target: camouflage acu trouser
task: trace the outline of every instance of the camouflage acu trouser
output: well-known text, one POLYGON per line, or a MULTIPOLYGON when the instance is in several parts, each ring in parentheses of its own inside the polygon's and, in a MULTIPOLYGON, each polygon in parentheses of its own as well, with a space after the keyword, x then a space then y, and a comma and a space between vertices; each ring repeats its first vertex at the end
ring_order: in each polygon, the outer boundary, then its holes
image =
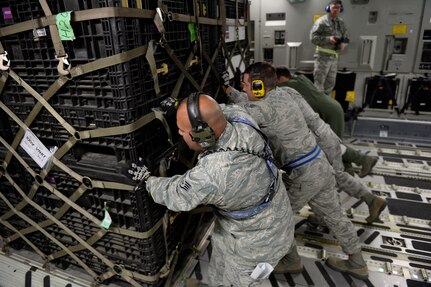
POLYGON ((348 173, 344 171, 344 167, 342 158, 342 154, 339 139, 335 136, 325 141, 320 142, 318 138, 317 139, 319 145, 324 152, 329 162, 332 166, 335 173, 335 177, 338 188, 353 197, 359 199, 363 196, 369 193, 369 190, 362 184, 358 178, 354 177, 348 173))
POLYGON ((332 169, 327 160, 320 157, 305 166, 301 167, 302 173, 298 175, 297 171, 293 171, 290 179, 286 179, 285 183, 287 187, 288 193, 291 202, 293 213, 297 212, 308 203, 315 214, 325 222, 328 227, 334 234, 342 247, 343 251, 348 254, 353 254, 361 251, 359 239, 352 223, 342 211, 335 185, 335 178, 332 169), (296 174, 296 178, 291 177, 296 174))
POLYGON ((313 57, 315 58, 313 75, 314 77, 314 83, 317 88, 322 91, 326 94, 332 96, 332 91, 335 85, 338 65, 338 59, 333 55, 322 55, 318 53, 313 57))
MULTIPOLYGON (((240 266, 238 258, 233 258, 227 254, 225 250, 226 248, 224 240, 218 234, 214 234, 211 239, 212 252, 208 272, 208 277, 209 279, 208 286, 213 287, 229 287, 233 286, 256 287, 261 286, 263 280, 253 280, 250 276, 256 266, 240 266)), ((277 262, 270 262, 271 265, 275 266, 277 262)))

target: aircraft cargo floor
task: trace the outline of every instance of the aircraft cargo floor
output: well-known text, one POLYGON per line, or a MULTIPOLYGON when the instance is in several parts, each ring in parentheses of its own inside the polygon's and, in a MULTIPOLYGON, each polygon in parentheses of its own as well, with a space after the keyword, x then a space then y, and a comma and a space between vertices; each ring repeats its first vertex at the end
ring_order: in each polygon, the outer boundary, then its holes
MULTIPOLYGON (((304 271, 299 275, 279 274, 272 274, 262 286, 284 286, 373 286, 414 287, 431 286, 431 228, 430 224, 431 216, 431 146, 376 140, 357 139, 349 141, 350 146, 357 149, 379 157, 379 161, 373 170, 373 174, 360 180, 374 193, 387 198, 388 206, 381 214, 380 221, 368 225, 365 220, 368 215, 368 208, 362 201, 349 197, 344 192, 340 193, 340 199, 343 207, 354 224, 361 241, 363 254, 370 272, 368 280, 358 280, 348 275, 334 271, 325 265, 325 258, 329 255, 347 258, 341 249, 333 235, 325 228, 311 229, 307 223, 307 217, 311 213, 309 207, 304 207, 295 217, 296 222, 295 233, 298 249, 304 264, 304 271)), ((207 276, 207 268, 211 251, 209 245, 193 271, 190 277, 201 279, 205 283, 207 276)))

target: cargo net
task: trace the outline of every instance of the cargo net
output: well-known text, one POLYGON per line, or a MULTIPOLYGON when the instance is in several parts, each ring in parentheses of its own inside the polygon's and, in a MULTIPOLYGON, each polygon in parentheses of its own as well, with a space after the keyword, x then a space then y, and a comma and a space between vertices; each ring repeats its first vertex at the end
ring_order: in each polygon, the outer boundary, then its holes
MULTIPOLYGON (((180 141, 170 130, 177 130, 171 116, 159 108, 161 101, 169 97, 178 100, 197 90, 201 90, 217 98, 220 92, 219 75, 234 55, 240 55, 242 63, 247 62, 247 43, 225 43, 223 33, 226 23, 226 6, 247 7, 244 1, 123 1, 116 0, 70 1, 53 0, 2 1, 3 20, 0 24, 0 162, 0 232, 3 250, 29 248, 38 254, 46 265, 51 262, 66 269, 70 264, 81 266, 92 278, 95 286, 115 280, 125 281, 134 286, 161 286, 168 280, 172 280, 172 271, 185 238, 192 236, 195 227, 189 222, 199 222, 203 215, 172 214, 149 198, 146 192, 134 192, 135 183, 127 172, 134 163, 142 162, 158 175, 173 175, 193 166, 193 161, 178 155, 180 141), (63 39, 73 33, 72 41, 63 39)), ((237 27, 247 22, 237 16, 231 23, 237 27)))

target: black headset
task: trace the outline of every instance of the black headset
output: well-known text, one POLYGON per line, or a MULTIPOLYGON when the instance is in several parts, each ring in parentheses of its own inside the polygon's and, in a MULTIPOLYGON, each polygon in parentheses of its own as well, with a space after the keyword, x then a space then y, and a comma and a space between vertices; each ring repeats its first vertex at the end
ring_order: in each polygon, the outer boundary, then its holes
MULTIPOLYGON (((328 14, 329 13, 331 12, 330 7, 330 5, 334 2, 330 2, 332 3, 327 4, 325 8, 325 10, 328 14)), ((340 13, 344 11, 343 5, 341 1, 339 1, 340 9, 340 13)), ((333 3, 336 4, 338 3, 333 3)))
POLYGON ((261 62, 257 62, 256 64, 255 62, 252 68, 251 75, 252 82, 251 84, 252 92, 254 97, 261 98, 265 96, 265 91, 264 82, 260 79, 261 77, 261 71, 260 73, 261 67, 261 62))
POLYGON ((208 148, 215 145, 216 141, 215 134, 212 128, 208 126, 206 122, 202 120, 199 110, 199 99, 200 95, 205 94, 201 92, 197 92, 189 95, 187 102, 187 109, 190 122, 192 127, 192 131, 190 133, 191 139, 195 142, 197 142, 200 146, 204 148, 208 148))

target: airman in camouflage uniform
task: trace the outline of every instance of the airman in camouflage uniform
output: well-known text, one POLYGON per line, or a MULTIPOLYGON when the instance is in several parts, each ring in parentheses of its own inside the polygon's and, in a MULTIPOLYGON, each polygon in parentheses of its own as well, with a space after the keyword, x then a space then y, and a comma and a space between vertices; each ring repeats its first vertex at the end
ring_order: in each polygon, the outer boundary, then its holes
POLYGON ((341 1, 337 0, 335 1, 331 1, 329 5, 330 12, 316 20, 310 32, 310 39, 313 44, 316 45, 316 50, 314 56, 315 60, 314 65, 314 83, 319 90, 323 91, 330 96, 335 85, 338 63, 339 50, 343 50, 345 45, 348 41, 347 34, 347 30, 343 20, 339 16, 342 6, 341 1))
POLYGON ((174 211, 189 211, 200 205, 210 205, 216 208, 217 212, 214 232, 211 239, 213 249, 208 273, 211 286, 260 286, 261 280, 253 280, 250 275, 258 263, 265 262, 275 266, 288 251, 293 241, 294 226, 293 215, 285 187, 281 180, 281 173, 272 165, 271 170, 267 157, 271 153, 262 135, 257 130, 257 125, 245 111, 238 107, 232 106, 225 109, 228 121, 222 113, 218 104, 208 96, 200 95, 198 105, 202 119, 214 132, 216 140, 214 145, 206 148, 193 141, 192 127, 188 116, 189 112, 184 101, 180 105, 177 112, 177 123, 180 133, 190 148, 201 152, 196 166, 182 175, 177 175, 169 178, 149 177, 145 186, 156 203, 162 204, 174 211), (262 200, 267 198, 270 184, 273 183, 275 192, 272 199, 266 207, 254 215, 238 219, 233 218, 240 212, 262 206, 262 200))
MULTIPOLYGON (((340 148, 341 140, 344 133, 344 112, 340 104, 335 100, 329 97, 325 97, 313 84, 309 79, 302 75, 296 76, 292 76, 287 68, 283 67, 279 67, 276 69, 278 81, 278 86, 283 88, 288 87, 292 88, 299 92, 309 105, 330 127, 337 136, 332 135, 326 139, 317 138, 319 145, 325 153, 335 172, 335 176, 339 189, 356 198, 364 200, 369 207, 370 215, 366 220, 370 223, 378 219, 380 214, 387 204, 386 200, 371 193, 358 179, 344 171, 344 167, 343 163, 344 157, 340 148)), ((369 173, 377 160, 376 158, 361 154, 355 150, 351 150, 350 153, 357 153, 356 157, 361 157, 363 165, 360 175, 362 177, 369 173)), ((308 219, 314 221, 315 225, 319 223, 313 216, 308 219)), ((301 109, 309 109, 309 107, 305 106, 301 109)), ((349 146, 345 149, 351 149, 349 146)), ((359 165, 360 162, 354 162, 359 165)))
MULTIPOLYGON (((308 203, 316 215, 323 220, 335 235, 343 249, 349 256, 349 260, 342 260, 332 257, 328 257, 327 264, 333 269, 349 273, 353 276, 363 279, 368 278, 368 269, 362 257, 359 239, 351 221, 342 213, 335 185, 334 171, 325 156, 316 142, 316 137, 327 138, 332 131, 308 105, 298 92, 289 88, 283 89, 276 87, 277 78, 274 67, 268 63, 260 62, 251 65, 245 70, 243 78, 245 94, 230 88, 226 90, 230 99, 246 108, 247 112, 254 118, 268 138, 276 158, 280 162, 282 169, 289 172, 289 176, 285 180, 293 212, 297 212, 308 203), (256 90, 262 87, 265 89, 264 95, 261 99, 254 96, 256 90), (304 105, 309 107, 304 109, 304 105)), ((299 257, 290 251, 282 260, 276 268, 277 272, 300 272, 301 268, 299 257)))

